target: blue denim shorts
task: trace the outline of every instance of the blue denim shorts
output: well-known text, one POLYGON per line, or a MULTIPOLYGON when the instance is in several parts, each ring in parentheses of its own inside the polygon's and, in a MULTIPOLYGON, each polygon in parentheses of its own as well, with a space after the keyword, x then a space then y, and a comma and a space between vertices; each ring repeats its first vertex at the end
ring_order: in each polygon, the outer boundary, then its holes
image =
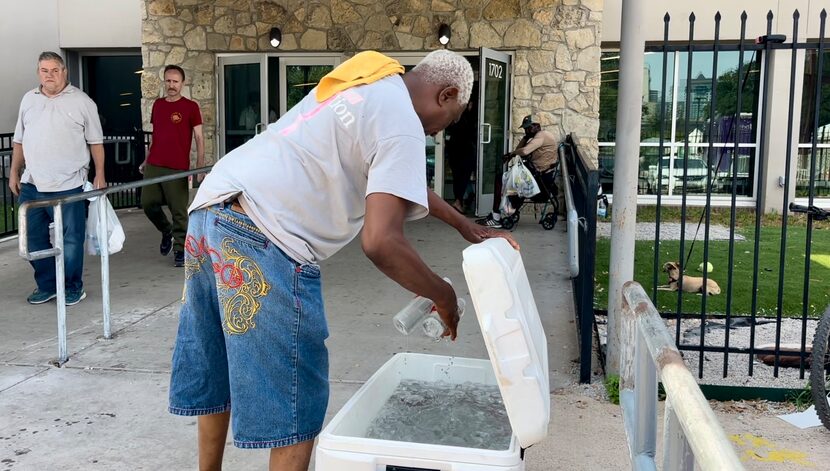
POLYGON ((214 414, 230 410, 234 444, 241 448, 270 448, 288 446, 315 438, 321 430, 329 396, 327 339, 328 330, 323 306, 319 266, 312 264, 299 264, 285 254, 259 231, 248 216, 219 205, 191 213, 185 247, 185 283, 177 337, 173 355, 169 402, 169 411, 174 414, 188 416, 214 414))

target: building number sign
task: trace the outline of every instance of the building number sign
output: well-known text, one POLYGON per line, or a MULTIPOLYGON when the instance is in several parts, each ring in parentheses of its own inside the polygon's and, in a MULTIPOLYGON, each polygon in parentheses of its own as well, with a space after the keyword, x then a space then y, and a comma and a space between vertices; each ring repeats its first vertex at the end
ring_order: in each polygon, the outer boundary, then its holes
POLYGON ((488 62, 488 76, 493 77, 499 79, 503 79, 504 66, 500 64, 493 62, 488 62))

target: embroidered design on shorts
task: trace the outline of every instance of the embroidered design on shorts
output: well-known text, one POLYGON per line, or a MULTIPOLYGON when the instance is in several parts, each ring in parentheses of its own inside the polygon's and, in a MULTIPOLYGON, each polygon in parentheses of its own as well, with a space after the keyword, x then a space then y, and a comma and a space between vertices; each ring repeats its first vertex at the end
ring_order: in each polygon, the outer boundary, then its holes
POLYGON ((271 287, 267 282, 258 264, 251 258, 241 254, 233 245, 233 238, 224 238, 221 243, 221 250, 224 262, 218 268, 214 262, 214 271, 217 275, 217 288, 220 300, 222 304, 225 317, 223 327, 228 334, 243 334, 256 326, 254 319, 261 307, 258 299, 268 294, 271 287))
POLYGON ((193 271, 185 276, 192 276, 199 271, 204 263, 210 259, 212 270, 216 279, 217 294, 224 311, 223 329, 229 334, 243 334, 256 326, 255 318, 261 307, 260 298, 268 294, 271 287, 267 282, 258 264, 252 259, 242 254, 234 247, 232 238, 224 238, 220 244, 221 252, 208 246, 203 236, 198 242, 193 236, 188 236, 185 243, 185 249, 194 261, 192 265, 185 264, 185 269, 189 268, 193 271))
MULTIPOLYGON (((191 235, 187 235, 184 245, 184 248, 186 253, 184 270, 185 272, 185 281, 189 280, 199 272, 202 264, 211 256, 204 237, 202 237, 197 241, 195 237, 191 235)), ((218 252, 214 255, 218 256, 218 252)), ((183 298, 184 301, 184 293, 183 298)))

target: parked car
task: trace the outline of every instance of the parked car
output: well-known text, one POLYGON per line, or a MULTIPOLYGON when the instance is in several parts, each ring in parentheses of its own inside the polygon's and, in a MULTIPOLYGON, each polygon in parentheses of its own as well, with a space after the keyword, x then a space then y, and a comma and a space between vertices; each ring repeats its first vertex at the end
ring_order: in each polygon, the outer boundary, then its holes
MULTIPOLYGON (((599 182, 604 193, 613 194, 613 185, 616 151, 616 147, 600 147, 600 151, 598 157, 598 174, 599 182)), ((650 162, 656 162, 658 149, 657 147, 649 147, 641 146, 640 151, 638 170, 638 194, 646 194, 648 187, 648 172, 647 167, 650 162)), ((652 139, 647 139, 643 142, 648 142, 652 139)))
MULTIPOLYGON (((647 180, 648 184, 648 193, 656 193, 658 188, 662 193, 668 193, 670 186, 673 190, 672 193, 677 193, 682 187, 685 178, 687 191, 703 191, 706 189, 707 177, 709 171, 708 167, 703 159, 693 157, 688 159, 688 167, 687 172, 684 176, 684 158, 673 158, 673 166, 670 157, 665 157, 661 160, 662 172, 661 177, 658 185, 658 170, 657 165, 650 165, 649 167, 647 180)), ((714 171, 712 177, 714 181, 715 176, 714 171)))

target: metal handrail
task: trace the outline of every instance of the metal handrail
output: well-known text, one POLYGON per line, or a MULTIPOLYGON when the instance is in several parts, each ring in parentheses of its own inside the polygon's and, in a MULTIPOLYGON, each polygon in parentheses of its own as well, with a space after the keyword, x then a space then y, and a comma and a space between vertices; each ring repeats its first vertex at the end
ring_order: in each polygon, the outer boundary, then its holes
POLYGON ((663 447, 663 470, 694 470, 696 463, 702 471, 723 471, 744 469, 726 434, 682 358, 660 315, 640 284, 629 280, 622 288, 622 347, 620 365, 620 400, 629 446, 632 470, 655 470, 657 422, 657 380, 662 381, 666 394, 663 447))
POLYGON ((579 274, 579 251, 578 240, 579 220, 574 201, 570 181, 570 176, 564 153, 565 144, 561 143, 558 148, 559 160, 559 166, 562 170, 567 217, 568 246, 570 273, 572 278, 576 278, 579 274))
MULTIPOLYGON (((30 261, 51 257, 55 257, 56 273, 56 291, 58 334, 58 357, 56 364, 61 365, 68 360, 66 337, 66 320, 63 223, 62 206, 68 204, 98 197, 105 197, 110 193, 138 188, 209 172, 212 165, 169 175, 151 178, 109 187, 65 196, 28 201, 20 205, 18 217, 18 236, 20 256, 30 261), (54 240, 52 248, 33 252, 28 251, 27 222, 27 213, 30 208, 50 207, 54 205, 54 240)), ((107 206, 102 204, 99 208, 99 220, 104 222, 99 225, 98 241, 100 250, 101 262, 103 318, 104 339, 111 339, 109 281, 109 253, 107 229, 108 221, 107 206)))

